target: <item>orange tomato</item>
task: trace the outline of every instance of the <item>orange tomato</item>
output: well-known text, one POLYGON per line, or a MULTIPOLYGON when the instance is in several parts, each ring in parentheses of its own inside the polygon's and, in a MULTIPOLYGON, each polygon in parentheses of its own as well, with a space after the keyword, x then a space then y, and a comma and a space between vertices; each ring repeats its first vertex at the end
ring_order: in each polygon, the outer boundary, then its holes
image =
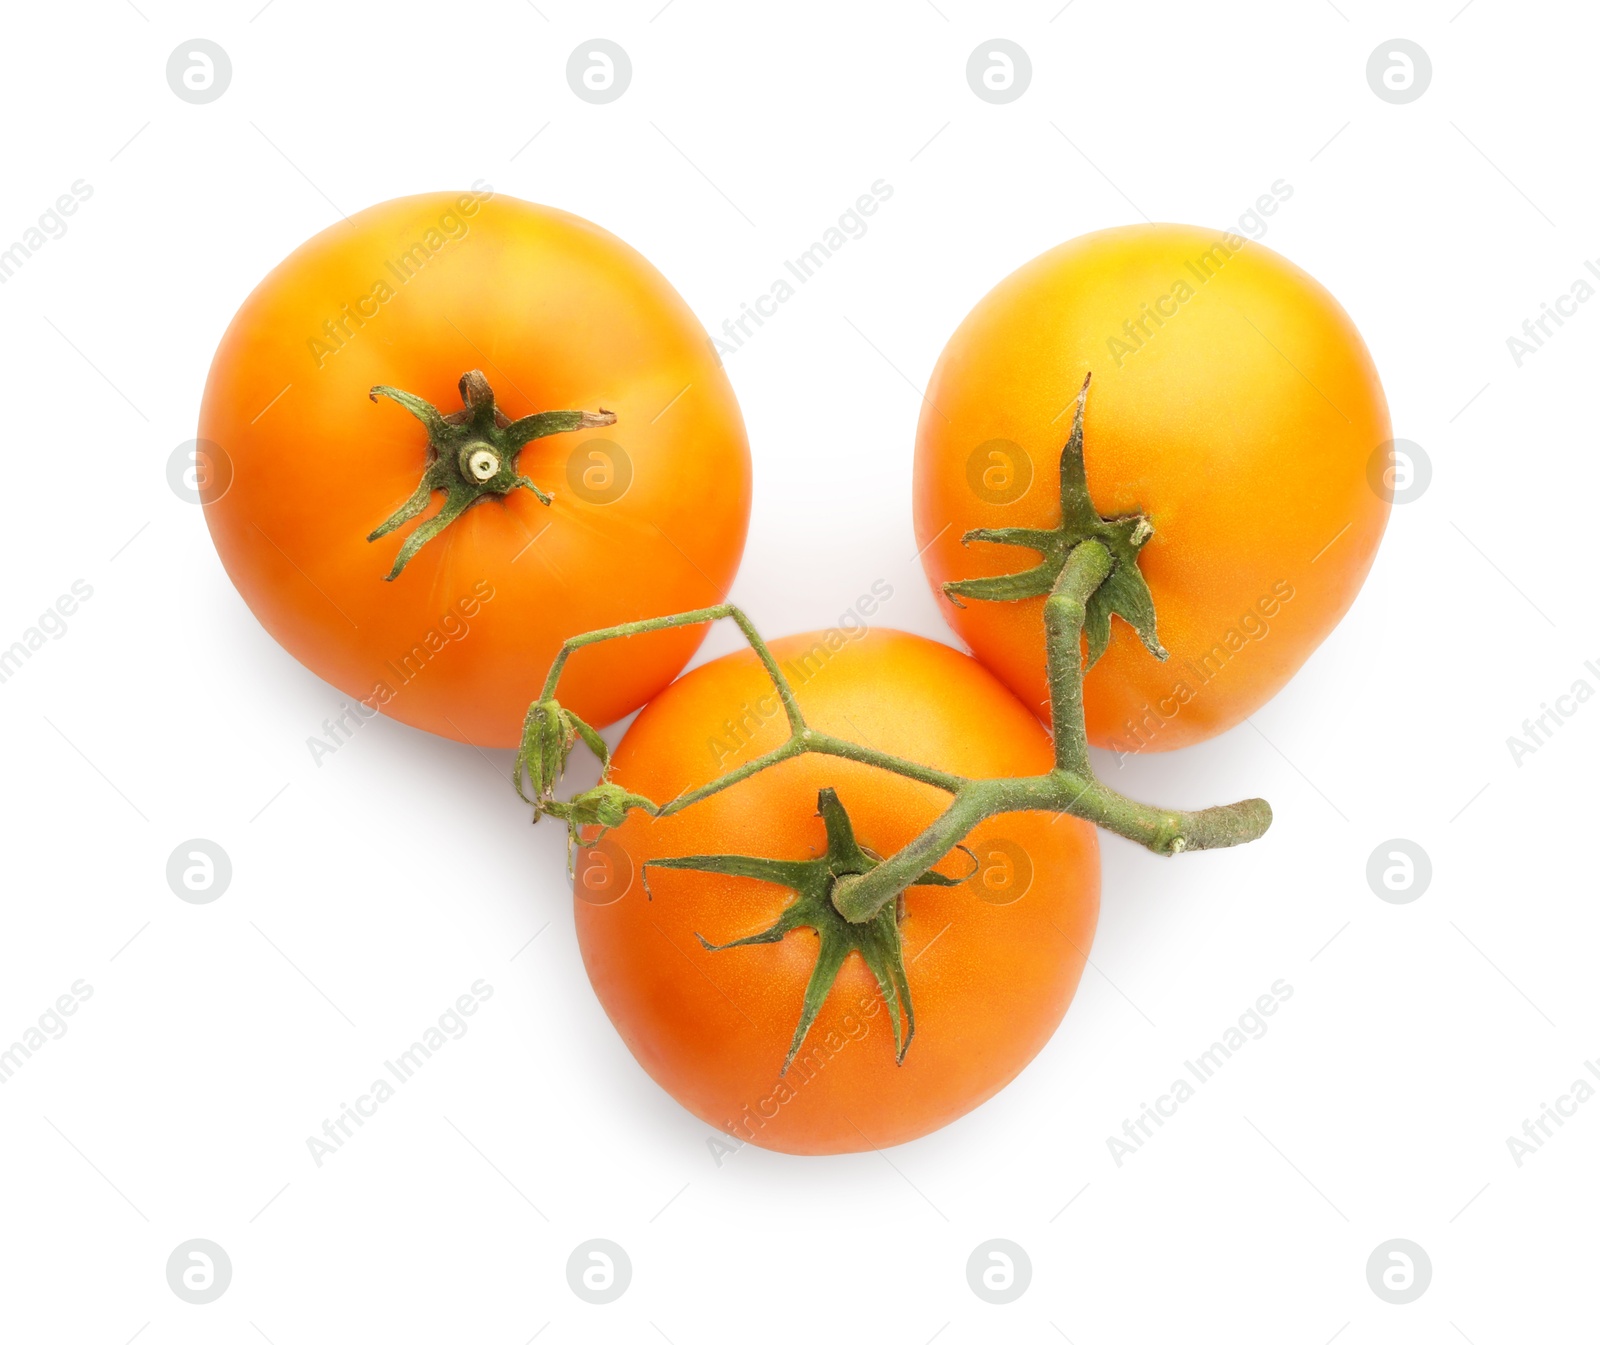
MULTIPOLYGON (((952 877, 973 876, 953 887, 914 886, 905 893, 899 927, 916 1030, 898 1066, 891 1012, 859 953, 851 952, 789 1069, 782 1071, 820 944, 811 928, 792 929, 781 941, 709 951, 700 938, 719 944, 765 930, 795 897, 788 889, 751 878, 644 867, 652 859, 723 852, 805 861, 826 848, 817 797, 824 786, 836 789, 862 846, 884 858, 913 838, 942 811, 950 796, 925 785, 844 759, 807 755, 775 766, 658 822, 638 812, 579 857, 575 887, 576 928, 586 968, 604 1009, 639 1062, 679 1103, 720 1131, 792 1154, 846 1152, 907 1142, 965 1114, 1010 1081, 1049 1039, 1073 998, 1099 912, 1098 844, 1093 828, 1076 818, 1014 813, 986 821, 965 842, 978 864, 957 850, 938 867, 952 877)), ((887 629, 845 638, 838 631, 772 642, 811 727, 967 777, 1040 774, 1053 760, 1046 733, 1029 711, 975 661, 941 644, 887 629)), ((788 725, 755 655, 743 652, 708 663, 679 679, 641 712, 614 754, 614 780, 661 803, 783 743, 788 725)))
MULTIPOLYGON (((417 727, 483 746, 512 747, 561 640, 600 627, 722 601, 742 553, 750 502, 749 452, 736 400, 703 329, 678 294, 644 258, 609 233, 573 215, 480 191, 412 196, 375 206, 327 229, 290 254, 248 297, 222 339, 207 382, 199 425, 207 523, 228 574, 262 625, 297 659, 349 696, 417 727), (462 409, 458 379, 480 369, 509 419, 550 411, 614 412, 615 424, 534 438, 521 452, 518 470, 554 499, 548 507, 525 485, 477 501, 384 582, 413 523, 370 544, 366 538, 417 490, 428 458, 429 432, 399 404, 368 398, 375 384, 402 389, 449 413, 462 409)), ((569 707, 597 726, 634 710, 679 672, 705 633, 702 626, 580 651, 569 668, 569 707)))
MULTIPOLYGON (((915 526, 932 584, 1030 569, 1039 556, 1017 547, 960 541, 970 528, 1052 527, 1060 518, 1056 471, 1080 384, 1092 373, 1084 423, 1088 486, 1102 517, 1145 513, 1155 530, 1140 555, 1169 662, 1153 659, 1127 624, 1115 619, 1110 647, 1084 683, 1090 742, 1124 751, 1165 750, 1204 740, 1238 723, 1275 695, 1345 614, 1366 576, 1387 520, 1391 497, 1383 474, 1391 432, 1386 403, 1373 362, 1349 317, 1315 280, 1269 249, 1238 237, 1172 224, 1102 230, 1057 247, 1014 272, 978 303, 945 347, 928 388, 915 450, 915 526)), ((1041 715, 1048 707, 1041 597, 1013 603, 968 600, 964 610, 944 601, 945 616, 978 657, 1041 715)))

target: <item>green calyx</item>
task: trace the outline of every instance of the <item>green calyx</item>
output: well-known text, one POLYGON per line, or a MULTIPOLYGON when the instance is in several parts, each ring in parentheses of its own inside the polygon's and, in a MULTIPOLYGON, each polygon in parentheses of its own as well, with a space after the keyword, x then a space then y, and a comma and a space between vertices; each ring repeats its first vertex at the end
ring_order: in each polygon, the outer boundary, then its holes
POLYGON ((564 801, 549 799, 543 806, 543 811, 567 823, 569 834, 569 850, 578 846, 596 844, 606 831, 621 824, 630 810, 640 807, 650 814, 655 814, 655 805, 648 799, 612 782, 604 781, 564 801))
POLYGON ((374 542, 423 512, 435 491, 445 494, 441 508, 416 528, 404 542, 386 579, 394 581, 417 551, 474 504, 487 497, 502 497, 524 486, 547 506, 553 498, 518 470, 521 451, 532 440, 556 434, 614 424, 617 417, 609 411, 554 411, 537 413, 512 421, 498 409, 490 386, 481 371, 471 370, 460 377, 459 386, 463 408, 445 415, 424 399, 390 386, 374 386, 368 395, 375 401, 381 396, 395 401, 423 423, 428 432, 427 457, 421 481, 411 496, 366 539, 374 542))
POLYGON ((1087 375, 1077 397, 1072 431, 1060 459, 1060 523, 1052 529, 1017 528, 973 529, 960 538, 963 546, 978 542, 1022 547, 1040 553, 1041 561, 1031 569, 1007 575, 945 582, 942 589, 955 606, 966 606, 962 600, 1015 601, 1044 596, 1053 590, 1073 550, 1086 541, 1097 541, 1110 553, 1111 569, 1086 600, 1083 630, 1088 649, 1087 669, 1095 664, 1108 646, 1113 614, 1130 623, 1150 653, 1163 660, 1168 656, 1157 637, 1153 597, 1137 563, 1138 552, 1154 533, 1149 520, 1141 514, 1111 519, 1100 517, 1089 495, 1084 464, 1084 411, 1090 379, 1087 375))
POLYGON ((512 779, 519 797, 535 808, 534 821, 553 799, 555 787, 563 775, 570 752, 580 737, 600 761, 603 770, 609 763, 609 749, 596 730, 551 697, 533 702, 525 716, 522 738, 514 763, 512 779))
POLYGON ((598 827, 603 831, 621 824, 629 810, 639 807, 653 813, 656 806, 649 800, 607 780, 609 749, 597 730, 550 697, 533 703, 525 717, 522 739, 513 765, 512 780, 518 796, 533 807, 533 822, 545 813, 567 823, 571 846, 594 842, 599 836, 583 836, 584 828, 598 827), (553 797, 573 747, 580 738, 601 763, 601 782, 565 801, 553 797))
MULTIPOLYGON (((801 1048, 849 953, 857 952, 874 977, 891 1018, 897 1063, 903 1060, 914 1033, 915 1025, 899 927, 904 900, 890 902, 867 922, 851 924, 833 905, 833 890, 840 878, 867 873, 882 861, 858 843, 849 817, 833 788, 824 788, 818 794, 818 813, 826 824, 827 851, 819 858, 797 861, 738 855, 700 855, 647 861, 645 868, 677 869, 751 878, 791 889, 796 897, 766 930, 718 945, 697 934, 705 949, 717 952, 738 947, 779 942, 793 930, 804 927, 815 931, 819 942, 818 957, 804 993, 801 1014, 780 1072, 786 1072, 801 1048)), ((906 886, 956 886, 961 881, 929 870, 906 886)))

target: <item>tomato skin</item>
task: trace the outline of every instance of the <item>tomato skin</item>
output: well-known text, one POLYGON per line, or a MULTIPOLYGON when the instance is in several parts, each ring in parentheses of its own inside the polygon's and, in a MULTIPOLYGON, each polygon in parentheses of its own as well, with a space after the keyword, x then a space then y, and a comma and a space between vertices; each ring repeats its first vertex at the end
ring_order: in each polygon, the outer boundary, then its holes
MULTIPOLYGON (((1370 459, 1391 437, 1388 410, 1375 367, 1349 317, 1314 279, 1258 243, 1248 243, 1195 272, 1190 266, 1227 236, 1178 225, 1142 225, 1091 233, 1045 253, 1006 278, 973 309, 949 341, 931 379, 918 429, 914 502, 916 535, 930 583, 1024 571, 1039 558, 1025 549, 959 541, 973 527, 1052 527, 1058 520, 1057 463, 1072 422, 1071 404, 1086 374, 1093 374, 1085 413, 1085 456, 1090 494, 1103 517, 1144 511, 1156 531, 1140 555, 1169 662, 1156 662, 1125 623, 1114 619, 1111 646, 1084 682, 1090 742, 1124 751, 1165 750, 1200 742, 1237 724, 1274 696, 1341 619, 1366 577, 1387 520, 1390 500, 1369 484, 1370 459), (1018 446, 1033 474, 1025 492, 1007 503, 1021 480, 1005 481, 1006 463, 978 451, 997 439, 1018 446), (1147 332, 1136 347, 1123 324, 1144 320, 1147 332), (1002 475, 985 483, 981 465, 992 460, 1002 475), (990 498, 980 496, 968 473, 974 470, 990 498)), ((971 600, 963 610, 941 598, 946 617, 974 653, 1027 703, 1048 715, 1041 597, 1011 604, 971 600)))
MULTIPOLYGON (((219 445, 232 481, 204 512, 226 571, 260 622, 293 656, 343 692, 409 724, 482 746, 516 746, 523 718, 562 639, 599 627, 721 602, 742 554, 750 505, 749 447, 733 392, 698 321, 670 285, 642 256, 596 225, 548 207, 473 192, 411 196, 372 207, 310 239, 270 273, 243 304, 220 343, 205 390, 198 436, 219 445), (426 430, 398 405, 368 399, 372 385, 390 385, 428 399, 444 414, 460 408, 459 377, 481 368, 508 417, 558 409, 614 411, 616 425, 537 439, 522 451, 520 469, 555 498, 547 508, 526 488, 479 502, 423 547, 392 583, 384 578, 413 523, 371 544, 365 538, 416 489, 425 464, 426 430), (605 443, 620 445, 632 466, 631 483, 617 500, 597 503, 572 483, 570 459, 593 464, 584 491, 604 498, 605 443)), ((598 726, 634 710, 678 673, 703 637, 704 627, 657 635, 646 647, 612 643, 578 652, 569 663, 568 706, 598 726)))
MULTIPOLYGON (((708 1124, 765 1147, 792 1153, 850 1152, 909 1141, 964 1115, 1010 1081, 1051 1037, 1075 991, 1095 928, 1100 887, 1095 829, 1075 818, 1018 813, 989 820, 965 842, 984 863, 984 874, 958 887, 908 889, 901 931, 917 1028, 903 1064, 896 1066, 890 1014, 859 955, 850 954, 795 1063, 779 1078, 819 944, 810 929, 794 930, 779 943, 707 951, 696 934, 718 943, 766 928, 793 898, 786 889, 753 880, 674 870, 649 870, 649 897, 639 876, 646 859, 731 852, 804 860, 826 848, 816 797, 823 786, 835 786, 863 846, 885 857, 924 829, 945 808, 948 794, 858 763, 810 755, 778 765, 659 822, 636 813, 603 840, 594 869, 580 860, 574 900, 579 946, 598 997, 633 1054, 660 1085, 708 1124), (992 896, 1022 895, 1002 905, 974 894, 986 877, 992 896)), ((1041 773, 1052 764, 1049 742, 1037 719, 976 662, 948 647, 899 631, 864 632, 828 653, 826 633, 772 642, 811 727, 972 777, 1041 773)), ((709 663, 678 680, 641 712, 615 753, 615 780, 662 802, 782 743, 788 724, 754 655, 744 651, 709 663)), ((959 876, 972 862, 957 851, 938 867, 959 876)))

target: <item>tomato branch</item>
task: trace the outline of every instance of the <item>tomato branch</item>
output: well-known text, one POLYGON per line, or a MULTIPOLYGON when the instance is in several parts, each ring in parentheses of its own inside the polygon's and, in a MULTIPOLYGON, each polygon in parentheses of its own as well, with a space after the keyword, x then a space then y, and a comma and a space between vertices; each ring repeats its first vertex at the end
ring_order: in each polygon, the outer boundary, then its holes
POLYGON ((972 780, 813 729, 806 722, 788 682, 763 638, 740 608, 727 604, 619 625, 568 639, 554 659, 539 700, 530 708, 513 776, 519 791, 537 810, 565 820, 578 843, 582 826, 615 826, 634 808, 658 818, 674 815, 781 762, 811 753, 851 760, 936 787, 952 795, 950 806, 925 832, 869 872, 841 877, 832 895, 836 907, 850 922, 864 923, 959 845, 981 821, 1009 812, 1044 811, 1081 817, 1163 855, 1239 844, 1259 837, 1271 822, 1271 810, 1262 799, 1192 812, 1161 809, 1129 799, 1096 780, 1088 763, 1082 703, 1083 661, 1081 639, 1088 597, 1104 579, 1111 560, 1100 543, 1088 540, 1069 554, 1046 605, 1057 767, 1045 775, 972 780), (601 784, 565 802, 554 799, 554 785, 578 736, 594 749, 596 733, 561 707, 554 696, 571 652, 610 639, 626 639, 721 619, 733 619, 762 663, 788 715, 790 734, 783 744, 663 804, 629 793, 605 778, 610 764, 600 743, 601 784), (535 787, 532 797, 522 789, 525 778, 535 787))
POLYGON ((1153 533, 1144 515, 1102 519, 1088 496, 1083 451, 1087 377, 1078 396, 1073 426, 1060 460, 1060 522, 1055 529, 995 529, 968 533, 962 541, 1021 546, 1041 554, 1040 563, 1020 574, 946 584, 951 600, 1013 601, 1043 595, 1055 765, 1043 776, 971 780, 816 730, 807 724, 791 686, 760 634, 742 611, 729 603, 616 626, 567 639, 550 667, 540 700, 530 707, 513 777, 520 794, 527 779, 536 811, 565 819, 575 845, 584 826, 617 826, 633 808, 658 818, 672 815, 788 759, 815 753, 850 760, 936 787, 952 795, 948 807, 925 831, 887 859, 858 871, 835 873, 831 904, 849 923, 866 924, 930 871, 983 821, 1008 812, 1041 811, 1080 817, 1164 856, 1247 843, 1265 833, 1272 820, 1271 808, 1260 798, 1196 811, 1166 810, 1129 799, 1096 779, 1089 757, 1083 701, 1083 676, 1108 646, 1113 615, 1131 624, 1153 656, 1167 657, 1156 635, 1154 604, 1138 565, 1138 553, 1153 533), (722 619, 733 620, 764 667, 786 712, 790 735, 783 744, 661 805, 608 781, 609 761, 596 732, 560 706, 554 695, 570 654, 587 645, 722 619), (554 799, 554 784, 579 736, 601 757, 601 784, 565 802, 554 799))

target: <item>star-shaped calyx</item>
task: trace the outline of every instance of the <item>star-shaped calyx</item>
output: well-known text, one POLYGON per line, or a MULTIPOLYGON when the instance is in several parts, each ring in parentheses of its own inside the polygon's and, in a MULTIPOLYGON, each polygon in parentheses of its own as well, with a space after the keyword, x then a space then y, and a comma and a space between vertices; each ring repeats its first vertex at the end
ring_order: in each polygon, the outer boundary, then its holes
POLYGON ((1016 601, 1050 594, 1072 550, 1084 541, 1097 540, 1111 555, 1111 571, 1088 598, 1083 628, 1088 648, 1087 668, 1097 661, 1109 643, 1111 615, 1120 616, 1133 627, 1148 650, 1161 660, 1168 656, 1156 635, 1156 616, 1152 595, 1137 563, 1138 552, 1154 533, 1149 520, 1141 514, 1109 519, 1100 517, 1088 492, 1084 461, 1084 410, 1090 379, 1087 375, 1077 398, 1072 430, 1060 458, 1060 523, 1050 530, 1018 527, 969 530, 961 539, 963 546, 978 542, 1025 547, 1039 553, 1043 559, 1031 569, 1008 575, 945 582, 942 590, 956 606, 966 606, 962 599, 1016 601))
MULTIPOLYGON (((766 930, 719 945, 696 933, 703 946, 710 952, 779 941, 796 928, 811 928, 819 938, 818 957, 804 993, 800 1017, 781 1071, 785 1073, 800 1049, 850 952, 858 953, 874 977, 890 1015, 898 1064, 910 1045, 915 1026, 899 928, 904 899, 891 902, 873 918, 857 925, 845 920, 832 903, 834 882, 844 875, 866 873, 881 860, 857 842, 851 821, 833 788, 824 788, 818 794, 818 813, 826 824, 827 850, 820 858, 797 861, 737 855, 699 855, 647 861, 645 867, 689 870, 755 879, 791 889, 795 898, 766 930)), ((962 880, 928 870, 910 886, 957 886, 962 880)))
POLYGON ((608 411, 553 411, 537 413, 512 421, 497 407, 492 390, 481 371, 471 370, 458 380, 463 407, 447 415, 416 395, 388 386, 374 386, 368 395, 375 401, 381 396, 395 401, 422 422, 428 432, 427 459, 421 482, 404 504, 367 537, 369 542, 377 540, 423 512, 435 491, 445 492, 442 507, 409 534, 386 578, 394 581, 417 551, 472 505, 489 496, 501 497, 522 486, 531 490, 542 503, 549 506, 552 497, 518 470, 519 455, 528 442, 549 435, 615 424, 616 416, 608 411))

